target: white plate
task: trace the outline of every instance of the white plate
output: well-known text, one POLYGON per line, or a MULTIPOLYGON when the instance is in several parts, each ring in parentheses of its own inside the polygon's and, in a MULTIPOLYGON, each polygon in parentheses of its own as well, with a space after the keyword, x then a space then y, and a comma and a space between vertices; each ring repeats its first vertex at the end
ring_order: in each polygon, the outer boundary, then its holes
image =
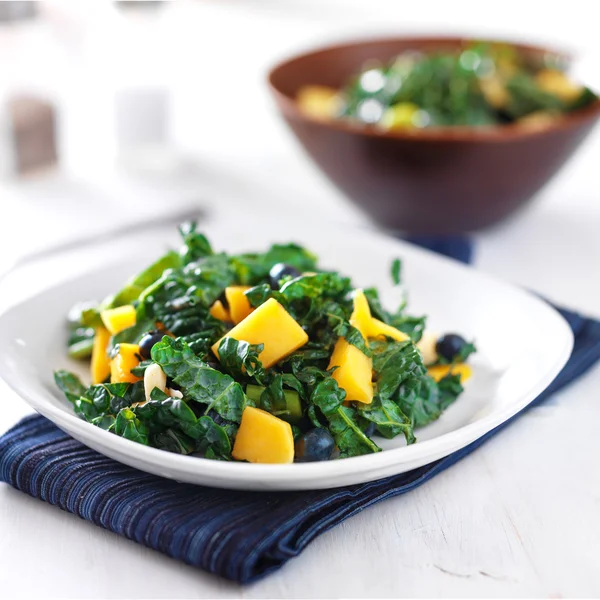
POLYGON ((177 455, 140 445, 113 435, 78 419, 53 381, 53 371, 61 367, 85 373, 81 366, 65 357, 64 316, 76 301, 102 298, 162 251, 164 244, 147 240, 128 243, 139 252, 120 255, 137 257, 106 265, 106 248, 85 259, 88 271, 25 300, 0 316, 0 376, 35 409, 84 444, 116 460, 154 474, 196 484, 250 490, 291 490, 328 488, 369 481, 411 470, 443 457, 471 443, 521 410, 547 387, 565 364, 572 349, 572 332, 560 315, 544 302, 526 292, 450 260, 371 231, 328 228, 237 219, 238 223, 210 222, 204 227, 215 247, 235 251, 262 248, 272 241, 299 241, 320 255, 322 264, 352 275, 356 286, 378 285, 389 302, 397 302, 398 290, 390 286, 389 264, 397 255, 403 259, 403 275, 409 294, 410 313, 430 315, 429 328, 442 332, 456 331, 476 340, 479 351, 474 360, 474 377, 466 384, 466 392, 434 423, 417 431, 418 443, 407 447, 402 440, 379 440, 385 451, 376 454, 326 462, 285 465, 263 465, 217 461, 177 455), (105 267, 88 269, 90 264, 105 267))

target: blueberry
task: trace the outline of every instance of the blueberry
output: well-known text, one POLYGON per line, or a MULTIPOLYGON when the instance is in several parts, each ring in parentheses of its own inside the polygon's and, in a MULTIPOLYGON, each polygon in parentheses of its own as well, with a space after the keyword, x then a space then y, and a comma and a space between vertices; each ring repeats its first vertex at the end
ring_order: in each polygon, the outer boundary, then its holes
POLYGON ((146 333, 139 342, 140 354, 144 359, 150 359, 152 347, 157 343, 161 341, 164 336, 164 332, 158 331, 157 330, 146 333))
POLYGON ((276 263, 271 269, 269 273, 269 279, 270 285, 272 289, 279 289, 279 281, 283 278, 287 276, 291 276, 293 278, 300 276, 301 272, 293 266, 282 263, 276 263))
POLYGON ((374 434, 375 436, 376 430, 376 424, 372 422, 370 422, 368 426, 364 429, 364 433, 367 437, 372 438, 374 434))
POLYGON ((329 460, 335 448, 335 441, 331 434, 325 428, 316 428, 308 431, 295 442, 295 462, 308 462, 329 460))
POLYGON ((446 334, 439 339, 436 344, 436 351, 438 355, 451 362, 462 350, 467 343, 463 337, 457 334, 446 334))

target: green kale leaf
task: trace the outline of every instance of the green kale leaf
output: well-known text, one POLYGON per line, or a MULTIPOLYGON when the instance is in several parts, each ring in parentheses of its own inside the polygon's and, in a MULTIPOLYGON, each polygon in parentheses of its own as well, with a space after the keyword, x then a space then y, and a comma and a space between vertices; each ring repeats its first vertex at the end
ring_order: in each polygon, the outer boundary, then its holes
POLYGON ((152 446, 173 453, 187 455, 195 451, 196 445, 194 440, 182 432, 174 429, 169 428, 163 431, 152 434, 151 438, 152 446))
POLYGON ((401 268, 402 264, 400 259, 396 258, 392 263, 391 270, 391 275, 392 281, 395 285, 399 285, 401 282, 401 268))
POLYGON ((357 413, 356 409, 350 407, 340 406, 336 412, 327 418, 330 430, 340 451, 340 458, 349 457, 378 452, 382 450, 370 438, 366 436, 357 423, 357 413))
POLYGON ((418 386, 408 389, 401 387, 398 396, 398 404, 400 408, 410 419, 414 427, 422 427, 439 418, 442 413, 463 391, 459 375, 448 375, 437 384, 429 375, 421 378, 418 386))
POLYGON ((253 379, 258 383, 262 385, 265 377, 265 371, 259 358, 259 354, 263 351, 264 344, 252 345, 244 341, 239 341, 230 337, 224 337, 218 347, 219 359, 219 363, 223 370, 236 379, 244 379, 248 377, 253 379))
POLYGON ((373 353, 373 366, 376 376, 377 393, 384 399, 393 400, 397 392, 402 384, 416 384, 426 373, 420 352, 412 342, 391 342, 373 341, 370 346, 373 353))
POLYGON ((197 231, 197 224, 194 220, 182 224, 179 228, 180 233, 183 239, 184 244, 179 253, 184 264, 196 261, 200 259, 213 254, 212 248, 209 242, 205 236, 197 231))
POLYGON ((404 414, 397 404, 390 400, 377 395, 375 395, 371 404, 362 404, 358 409, 360 416, 376 425, 377 432, 387 439, 391 439, 402 433, 405 437, 408 445, 416 441, 411 420, 408 416, 404 414))
POLYGON ((175 251, 170 251, 128 281, 123 288, 112 297, 103 302, 102 308, 112 308, 124 305, 130 304, 139 298, 146 288, 150 286, 162 276, 165 270, 177 268, 181 265, 181 258, 175 251))
POLYGON ((116 434, 125 438, 145 445, 149 445, 149 431, 145 424, 141 422, 130 408, 123 408, 118 412, 112 431, 116 434))
MULTIPOLYGON (((331 376, 322 380, 313 390, 310 400, 314 407, 318 408, 327 420, 331 432, 340 451, 340 457, 356 456, 380 451, 379 447, 368 437, 363 432, 357 422, 357 410, 343 405, 346 395, 344 390, 340 388, 337 383, 331 376)), ((312 410, 309 414, 315 424, 320 423, 318 418, 312 410)))
POLYGON ((83 384, 78 376, 66 370, 57 370, 54 374, 54 380, 59 389, 64 393, 68 400, 74 403, 79 397, 85 394, 87 388, 83 384))
POLYGON ((154 345, 151 354, 154 361, 159 364, 168 377, 170 377, 181 387, 186 398, 207 406, 206 412, 213 409, 223 418, 236 423, 240 423, 243 410, 247 401, 241 385, 229 376, 209 367, 206 363, 196 356, 189 346, 182 341, 165 336, 162 341, 154 345))

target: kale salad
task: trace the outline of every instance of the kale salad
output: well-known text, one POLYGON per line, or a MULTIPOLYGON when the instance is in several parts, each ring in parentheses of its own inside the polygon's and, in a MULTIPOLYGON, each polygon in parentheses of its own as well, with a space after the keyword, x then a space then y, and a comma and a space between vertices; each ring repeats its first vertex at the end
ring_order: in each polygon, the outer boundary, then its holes
MULTIPOLYGON (((80 418, 111 433, 154 448, 213 459, 282 464, 343 458, 379 452, 378 439, 403 436, 407 444, 416 442, 415 429, 434 421, 461 394, 472 369, 465 363, 475 346, 453 332, 439 337, 425 331, 425 318, 408 315, 403 305, 393 312, 383 307, 376 288, 355 289, 349 276, 319 268, 316 256, 296 243, 275 244, 262 253, 229 254, 215 251, 193 222, 180 226, 183 243, 180 251, 169 251, 98 304, 83 303, 74 307, 68 315, 68 354, 73 358, 90 362, 91 385, 84 384, 77 375, 64 370, 55 371, 55 380, 80 418)), ((401 264, 397 259, 391 266, 392 281, 399 285, 401 264)))
POLYGON ((305 86, 298 91, 297 99, 300 109, 308 115, 319 118, 346 121, 387 131, 414 131, 444 127, 485 127, 518 124, 524 127, 541 128, 551 125, 562 116, 585 107, 599 99, 592 90, 569 77, 564 68, 568 66, 560 56, 547 53, 542 56, 524 52, 512 44, 474 41, 459 49, 442 48, 426 52, 408 50, 384 64, 372 60, 338 89, 317 85, 305 86))

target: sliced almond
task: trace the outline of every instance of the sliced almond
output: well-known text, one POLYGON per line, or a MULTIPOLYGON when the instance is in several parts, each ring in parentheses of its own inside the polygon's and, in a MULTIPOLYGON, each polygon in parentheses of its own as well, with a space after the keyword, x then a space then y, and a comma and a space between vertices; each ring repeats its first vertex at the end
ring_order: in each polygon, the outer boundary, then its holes
POLYGON ((166 375, 158 364, 154 363, 146 368, 144 375, 144 388, 146 401, 150 400, 150 395, 153 389, 157 388, 163 392, 165 392, 167 379, 166 375))

